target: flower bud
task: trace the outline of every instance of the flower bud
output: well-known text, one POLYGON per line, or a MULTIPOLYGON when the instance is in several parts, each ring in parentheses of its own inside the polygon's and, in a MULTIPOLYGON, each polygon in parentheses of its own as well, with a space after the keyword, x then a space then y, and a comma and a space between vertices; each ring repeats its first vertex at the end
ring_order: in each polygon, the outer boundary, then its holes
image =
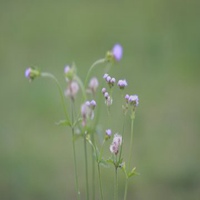
POLYGON ((94 77, 90 80, 89 85, 89 90, 94 94, 96 91, 98 87, 99 83, 98 84, 98 79, 95 77, 94 77))
POLYGON ((79 86, 77 82, 76 81, 73 81, 69 82, 69 84, 67 90, 65 91, 65 95, 70 97, 70 98, 74 99, 79 90, 79 86))
POLYGON ((40 76, 40 74, 39 70, 31 68, 32 67, 30 67, 26 69, 25 72, 25 77, 31 81, 35 79, 36 77, 40 76))
POLYGON ((137 107, 139 103, 139 100, 138 95, 131 95, 128 100, 128 102, 132 105, 137 107))
POLYGON ((128 85, 126 80, 119 80, 118 83, 119 88, 122 89, 123 89, 128 85))

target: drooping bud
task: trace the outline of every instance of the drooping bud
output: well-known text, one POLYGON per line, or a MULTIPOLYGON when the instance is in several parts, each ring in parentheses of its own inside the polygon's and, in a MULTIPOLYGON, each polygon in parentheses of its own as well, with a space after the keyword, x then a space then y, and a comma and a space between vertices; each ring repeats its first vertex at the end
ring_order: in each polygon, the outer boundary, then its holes
POLYGON ((40 76, 40 71, 36 69, 30 67, 26 69, 25 72, 25 77, 31 81, 35 79, 36 77, 40 76))
POLYGON ((67 65, 67 67, 66 65, 64 69, 65 77, 67 82, 70 81, 72 81, 75 75, 75 68, 73 67, 71 67, 67 65))

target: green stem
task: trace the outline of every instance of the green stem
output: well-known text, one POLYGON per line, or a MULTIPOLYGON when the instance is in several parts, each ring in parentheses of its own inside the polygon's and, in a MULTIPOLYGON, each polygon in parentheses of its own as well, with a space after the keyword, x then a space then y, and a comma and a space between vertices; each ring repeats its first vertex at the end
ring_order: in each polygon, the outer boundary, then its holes
POLYGON ((86 199, 89 200, 89 189, 88 174, 88 165, 87 150, 86 135, 84 135, 84 147, 85 161, 85 167, 86 181, 86 199))
MULTIPOLYGON (((133 141, 133 131, 134 117, 131 117, 131 136, 129 150, 129 155, 128 166, 128 170, 132 169, 130 168, 132 155, 133 141)), ((127 196, 128 184, 128 177, 126 177, 125 191, 124 194, 124 200, 126 200, 127 196)), ((132 116, 134 116, 134 113, 132 113, 132 116)))
MULTIPOLYGON (((80 194, 79 187, 78 176, 77 169, 76 154, 75 142, 74 137, 75 135, 74 130, 74 126, 71 127, 72 131, 72 136, 73 152, 74 161, 75 171, 75 175, 76 187, 77 195, 77 199, 80 200, 80 194)), ((74 103, 72 100, 72 125, 74 122, 74 103)))
POLYGON ((98 161, 98 170, 99 184, 100 188, 101 200, 103 200, 103 194, 102 185, 101 178, 100 165, 98 161))
POLYGON ((124 200, 126 200, 127 196, 128 182, 128 178, 126 178, 125 189, 124 196, 124 200))
POLYGON ((58 81, 55 76, 51 74, 46 72, 42 72, 41 75, 42 77, 46 77, 50 78, 55 81, 56 84, 58 88, 62 103, 65 115, 67 121, 70 121, 69 118, 67 111, 67 109, 65 103, 63 92, 63 91, 58 81))
POLYGON ((84 86, 82 81, 81 80, 78 76, 75 76, 75 80, 77 81, 81 88, 82 94, 85 101, 87 100, 87 98, 85 90, 85 86, 84 86))
MULTIPOLYGON (((93 195, 92 193, 93 197, 92 199, 95 200, 95 158, 93 154, 93 153, 97 153, 93 151, 95 151, 94 147, 91 148, 92 162, 92 189, 93 195)), ((91 136, 92 143, 94 144, 94 133, 92 133, 91 136)))
POLYGON ((118 200, 118 176, 117 169, 119 168, 115 167, 115 200, 118 200))
POLYGON ((107 60, 104 58, 102 59, 100 59, 96 61, 93 63, 88 71, 87 76, 86 74, 85 84, 84 82, 85 88, 88 81, 89 77, 91 73, 91 72, 96 65, 100 64, 105 62, 107 60))
POLYGON ((128 166, 130 170, 131 159, 132 157, 133 141, 133 130, 134 118, 132 118, 131 121, 131 136, 129 150, 129 161, 128 166))

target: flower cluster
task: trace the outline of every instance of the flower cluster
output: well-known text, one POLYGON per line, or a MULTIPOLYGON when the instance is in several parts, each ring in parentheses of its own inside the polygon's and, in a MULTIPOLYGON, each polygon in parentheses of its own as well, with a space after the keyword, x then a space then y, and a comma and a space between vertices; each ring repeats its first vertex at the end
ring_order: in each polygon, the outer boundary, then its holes
MULTIPOLYGON (((55 76, 49 73, 45 72, 40 73, 40 71, 30 67, 26 69, 25 74, 26 78, 31 81, 39 76, 51 78, 58 86, 65 114, 65 119, 60 121, 58 124, 68 126, 71 128, 75 170, 75 176, 77 199, 82 199, 81 196, 78 180, 77 165, 76 158, 77 160, 75 141, 79 136, 83 138, 84 144, 85 163, 86 179, 86 199, 89 199, 90 193, 89 195, 88 168, 88 158, 92 158, 92 170, 95 172, 95 164, 93 163, 97 162, 98 168, 100 192, 101 200, 103 200, 103 195, 101 182, 100 165, 101 164, 106 166, 111 163, 114 165, 116 178, 115 195, 117 200, 118 183, 117 182, 117 170, 121 168, 125 171, 126 181, 125 194, 124 199, 126 200, 128 178, 134 175, 134 170, 126 169, 122 151, 122 136, 124 142, 124 134, 127 130, 125 120, 123 120, 123 131, 121 135, 117 133, 114 134, 112 142, 109 147, 112 156, 106 160, 104 157, 103 152, 104 143, 112 137, 112 130, 107 128, 103 134, 98 128, 99 124, 98 120, 103 118, 97 116, 94 121, 94 112, 97 105, 95 96, 98 90, 99 84, 97 77, 90 77, 92 69, 99 64, 105 64, 109 68, 113 64, 121 60, 123 53, 123 47, 119 44, 115 44, 111 51, 108 51, 105 57, 94 62, 89 69, 85 81, 82 81, 76 72, 76 68, 75 65, 69 66, 65 66, 64 70, 64 74, 67 85, 64 93, 61 86, 55 76), (79 111, 77 113, 77 104, 79 101, 75 102, 79 88, 81 89, 83 102, 78 105, 79 111), (71 104, 71 114, 68 113, 68 108, 65 104, 64 96, 69 97, 71 104), (98 144, 96 136, 97 132, 104 135, 103 142, 98 144), (87 145, 92 145, 92 156, 88 157, 87 145), (94 99, 89 101, 90 98, 94 99)), ((128 85, 126 79, 120 79, 118 81, 107 73, 102 76, 107 85, 101 91, 104 97, 106 106, 112 106, 114 97, 113 93, 116 88, 122 92, 128 85)), ((133 132, 133 123, 135 116, 135 109, 139 103, 139 99, 137 95, 132 95, 126 94, 124 97, 125 101, 122 107, 125 114, 131 111, 130 117, 131 121, 129 162, 129 164, 132 156, 133 132)), ((93 190, 95 193, 95 173, 93 173, 92 176, 93 183, 92 184, 93 190)), ((108 108, 109 117, 113 115, 112 110, 108 108)), ((101 98, 97 99, 98 103, 103 99, 101 98)), ((118 103, 119 101, 113 102, 118 103)))
POLYGON ((129 104, 135 106, 133 107, 137 107, 139 103, 139 100, 138 95, 130 95, 126 94, 125 97, 126 102, 129 103, 129 104))
POLYGON ((126 80, 119 80, 117 85, 118 85, 120 89, 123 89, 128 85, 126 80))
POLYGON ((113 101, 111 97, 107 91, 106 88, 102 88, 102 92, 104 96, 105 100, 105 104, 108 106, 111 106, 113 101))
POLYGON ((87 122, 87 120, 88 118, 93 119, 94 117, 94 110, 96 106, 96 101, 94 100, 90 101, 86 101, 83 105, 82 103, 81 109, 82 121, 82 126, 86 126, 87 122))
POLYGON ((119 151, 119 147, 121 146, 122 142, 122 136, 116 133, 114 136, 112 143, 110 146, 110 149, 111 153, 115 154, 116 155, 117 155, 119 151))
POLYGON ((116 81, 116 79, 115 78, 108 75, 109 74, 104 74, 103 78, 104 78, 110 87, 110 88, 113 87, 116 81))
POLYGON ((75 67, 71 67, 67 65, 64 69, 64 72, 67 84, 67 89, 65 91, 65 96, 70 97, 73 101, 75 98, 75 97, 79 90, 79 86, 76 80, 75 79, 75 67))

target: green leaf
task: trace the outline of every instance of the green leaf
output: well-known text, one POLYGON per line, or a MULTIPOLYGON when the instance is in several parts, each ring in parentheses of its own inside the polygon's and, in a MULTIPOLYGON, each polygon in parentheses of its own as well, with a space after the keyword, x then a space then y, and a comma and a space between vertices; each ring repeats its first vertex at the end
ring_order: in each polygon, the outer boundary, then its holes
POLYGON ((129 178, 135 175, 139 175, 140 174, 136 172, 136 167, 134 167, 128 175, 128 179, 129 178))
POLYGON ((112 158, 110 158, 106 160, 107 163, 111 163, 111 164, 115 165, 115 163, 112 158))
POLYGON ((77 119, 73 124, 72 127, 75 127, 78 123, 82 121, 82 118, 77 119))
POLYGON ((58 122, 56 122, 56 125, 63 126, 67 126, 71 127, 71 123, 67 120, 61 120, 58 122))
POLYGON ((108 168, 109 166, 108 162, 106 161, 108 160, 101 159, 99 162, 99 164, 103 166, 104 167, 108 168))

